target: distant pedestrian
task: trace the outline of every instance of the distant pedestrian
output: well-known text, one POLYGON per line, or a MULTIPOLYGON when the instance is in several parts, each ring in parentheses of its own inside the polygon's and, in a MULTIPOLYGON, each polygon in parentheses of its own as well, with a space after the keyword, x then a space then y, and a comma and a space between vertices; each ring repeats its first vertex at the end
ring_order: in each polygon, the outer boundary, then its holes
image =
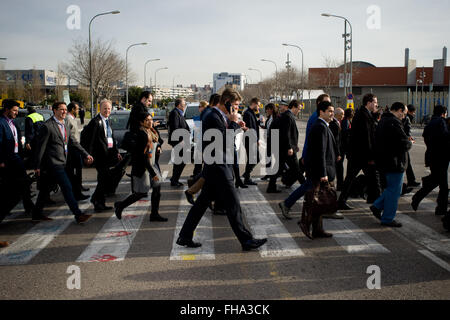
POLYGON ((343 152, 341 148, 341 143, 342 135, 341 122, 344 116, 344 110, 341 108, 335 108, 335 114, 333 120, 329 123, 329 127, 334 136, 337 149, 337 153, 336 155, 337 159, 336 168, 337 190, 341 190, 343 186, 344 174, 344 157, 343 152))
POLYGON ((427 147, 425 155, 425 166, 430 168, 431 173, 429 176, 422 178, 422 187, 412 198, 411 206, 416 212, 421 201, 434 189, 439 185, 439 192, 437 200, 437 206, 435 210, 435 215, 444 215, 447 213, 448 199, 448 169, 450 157, 450 134, 445 119, 447 112, 446 108, 441 105, 436 105, 434 109, 433 115, 429 123, 425 128, 423 132, 424 141, 427 147))
MULTIPOLYGON (((406 117, 402 121, 403 123, 406 135, 408 136, 410 141, 414 141, 414 136, 413 138, 411 130, 412 122, 414 121, 416 109, 413 105, 408 105, 407 108, 407 113, 406 117)), ((420 186, 420 183, 416 181, 415 175, 413 169, 410 153, 408 150, 408 163, 406 172, 407 182, 407 187, 416 187, 420 186)))
POLYGON ((256 166, 260 159, 258 147, 259 147, 260 141, 259 142, 260 134, 259 129, 261 125, 260 121, 256 115, 260 101, 257 97, 251 99, 250 105, 244 113, 243 116, 243 120, 245 124, 248 129, 248 133, 255 139, 251 140, 249 136, 246 136, 244 141, 246 152, 247 159, 246 164, 245 171, 243 175, 245 185, 256 185, 258 184, 251 179, 251 174, 253 170, 256 166))
MULTIPOLYGON (((190 131, 189 125, 187 123, 184 115, 186 108, 186 102, 184 98, 180 98, 175 100, 175 108, 170 112, 169 117, 168 129, 169 141, 168 143, 174 148, 181 143, 189 145, 190 149, 190 141, 184 141, 182 137, 175 139, 172 138, 173 132, 179 129, 190 131)), ((184 162, 179 164, 173 164, 173 171, 171 179, 171 186, 176 187, 184 186, 179 180, 186 164, 184 162)), ((179 155, 183 158, 183 151, 181 150, 179 155)))
POLYGON ((85 110, 84 106, 80 106, 79 114, 80 120, 81 125, 84 125, 85 113, 86 113, 85 110))
POLYGON ((407 167, 407 151, 411 148, 412 143, 404 131, 402 120, 406 115, 406 106, 400 102, 396 102, 391 107, 390 112, 384 113, 376 131, 375 150, 376 164, 380 171, 384 175, 386 182, 386 188, 379 198, 375 200, 374 204, 370 208, 375 217, 382 221, 380 225, 401 228, 402 224, 396 221, 395 218, 398 205, 398 201, 401 195, 403 182, 404 173, 407 167))
POLYGON ((380 178, 375 163, 375 134, 377 122, 372 113, 378 112, 378 104, 377 97, 372 94, 366 94, 363 98, 363 105, 356 112, 352 122, 349 157, 347 167, 347 174, 344 183, 343 190, 339 196, 338 203, 340 210, 353 210, 346 202, 349 196, 352 185, 358 174, 362 169, 367 179, 367 190, 368 194, 367 203, 373 203, 381 194, 380 178))

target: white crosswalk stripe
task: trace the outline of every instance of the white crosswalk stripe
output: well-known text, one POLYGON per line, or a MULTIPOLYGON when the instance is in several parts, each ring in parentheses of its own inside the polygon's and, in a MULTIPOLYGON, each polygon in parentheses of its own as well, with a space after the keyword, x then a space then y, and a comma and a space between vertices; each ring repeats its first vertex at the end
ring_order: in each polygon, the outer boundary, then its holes
POLYGON ((194 233, 194 241, 199 242, 203 245, 198 248, 187 248, 177 245, 176 242, 180 232, 191 206, 185 198, 184 191, 181 194, 175 231, 173 238, 172 248, 170 256, 170 260, 182 260, 186 261, 199 260, 215 260, 215 255, 213 233, 212 222, 209 208, 202 218, 194 233))
POLYGON ((242 211, 255 238, 268 238, 267 243, 259 248, 261 257, 300 257, 306 255, 299 247, 267 201, 257 187, 250 187, 247 189, 239 189, 239 194, 241 199, 241 205, 242 211), (245 199, 253 199, 251 200, 243 200, 245 199))
MULTIPOLYGON (((72 213, 65 206, 48 216, 55 220, 51 221, 41 222, 33 227, 10 246, 0 251, 0 265, 21 265, 26 264, 51 242, 71 224, 75 221, 72 213)), ((78 205, 82 211, 88 208, 91 204, 87 201, 78 205)))
POLYGON ((150 202, 148 199, 144 198, 127 208, 122 212, 122 219, 118 220, 115 214, 109 218, 101 230, 78 258, 75 262, 95 262, 116 261, 120 261, 124 260, 139 229, 144 217, 148 211, 150 202))

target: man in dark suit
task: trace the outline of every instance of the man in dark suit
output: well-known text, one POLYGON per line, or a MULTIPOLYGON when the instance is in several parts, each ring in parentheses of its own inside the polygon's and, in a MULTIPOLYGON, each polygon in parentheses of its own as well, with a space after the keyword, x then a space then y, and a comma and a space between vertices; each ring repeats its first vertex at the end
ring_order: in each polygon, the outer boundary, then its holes
MULTIPOLYGON (((180 129, 187 130, 189 133, 190 131, 189 125, 188 125, 184 116, 184 113, 186 109, 186 103, 184 98, 180 98, 175 101, 175 108, 170 112, 169 117, 168 129, 169 141, 168 143, 174 148, 181 143, 190 144, 190 141, 184 141, 181 137, 177 139, 173 139, 172 135, 175 130, 180 129)), ((180 164, 174 164, 172 176, 170 180, 172 186, 179 187, 184 185, 178 181, 180 177, 186 164, 182 163, 180 164)), ((179 156, 183 157, 182 150, 179 156)))
POLYGON ((343 189, 340 195, 338 202, 340 210, 353 210, 348 206, 346 202, 349 196, 353 181, 362 169, 367 179, 367 186, 368 194, 367 203, 372 203, 381 195, 380 178, 375 163, 375 140, 376 122, 372 114, 378 112, 378 104, 377 97, 372 94, 366 94, 363 98, 363 106, 356 111, 352 124, 350 140, 349 160, 347 167, 347 174, 344 182, 343 189))
POLYGON ((427 147, 425 155, 425 166, 430 168, 431 174, 422 179, 422 187, 412 198, 412 207, 416 212, 421 201, 435 188, 439 185, 439 192, 437 200, 437 206, 435 210, 435 215, 444 215, 447 213, 448 199, 448 169, 450 157, 450 134, 445 119, 447 112, 446 108, 441 105, 437 105, 434 109, 432 118, 429 123, 425 128, 423 133, 424 141, 427 147))
POLYGON ((112 207, 106 206, 105 201, 105 196, 108 182, 109 168, 123 159, 118 151, 111 126, 111 123, 109 117, 111 113, 112 105, 111 101, 105 99, 100 102, 100 113, 90 121, 86 129, 93 134, 89 147, 87 151, 92 154, 95 160, 94 166, 95 165, 97 172, 97 186, 91 198, 95 211, 99 212, 107 210, 112 210, 112 207))
MULTIPOLYGON (((223 143, 223 149, 214 151, 220 154, 213 154, 220 160, 212 159, 205 159, 205 168, 203 172, 205 180, 205 184, 200 195, 189 212, 184 223, 177 240, 177 245, 186 246, 192 248, 200 247, 202 245, 193 241, 193 237, 194 231, 206 210, 211 200, 219 202, 224 208, 233 231, 241 244, 244 251, 255 249, 263 245, 268 239, 254 239, 252 235, 243 222, 239 199, 234 186, 233 171, 232 167, 234 160, 231 156, 231 162, 227 162, 227 155, 233 154, 234 146, 226 144, 226 131, 228 127, 228 120, 237 122, 237 114, 232 112, 233 106, 239 105, 242 99, 238 92, 232 89, 226 89, 222 94, 220 102, 218 106, 213 108, 209 115, 205 119, 202 126, 203 135, 208 129, 214 129, 219 130, 222 135, 223 143)), ((205 147, 211 143, 210 141, 204 141, 205 147)))
MULTIPOLYGON (((414 139, 411 133, 411 129, 412 123, 415 117, 415 115, 416 109, 414 105, 408 105, 407 108, 407 113, 406 117, 402 120, 404 127, 405 132, 409 138, 413 143, 414 139)), ((416 187, 420 186, 420 183, 416 181, 416 178, 413 169, 411 161, 411 159, 409 151, 408 152, 408 164, 406 172, 407 182, 407 187, 416 187)))
POLYGON ((127 125, 127 129, 130 129, 130 131, 135 132, 139 131, 140 129, 139 114, 148 112, 148 108, 152 105, 153 98, 152 94, 148 91, 144 91, 140 94, 139 101, 139 102, 134 105, 131 110, 127 125))
POLYGON ((250 177, 251 173, 256 166, 259 161, 259 154, 258 150, 260 133, 259 132, 260 122, 257 117, 255 113, 257 111, 260 101, 257 97, 250 100, 250 105, 244 113, 243 116, 243 120, 245 123, 247 128, 249 129, 247 135, 250 134, 253 138, 251 142, 250 137, 246 136, 244 141, 246 152, 247 160, 244 174, 243 175, 245 185, 257 185, 250 177))
POLYGON ((19 102, 5 98, 2 105, 4 114, 0 118, 0 190, 3 199, 0 208, 0 223, 18 203, 22 199, 26 213, 30 213, 34 206, 30 194, 30 183, 27 175, 22 157, 22 152, 21 133, 19 128, 15 125, 14 120, 17 116, 19 108, 19 102))
MULTIPOLYGON (((296 122, 296 118, 300 110, 300 103, 296 100, 294 100, 289 103, 288 110, 280 115, 279 121, 280 139, 279 145, 280 171, 287 165, 289 168, 288 175, 294 177, 292 183, 297 180, 301 185, 304 181, 304 178, 300 171, 299 162, 297 155, 299 151, 298 142, 298 136, 299 136, 296 122)), ((276 177, 272 176, 269 182, 267 193, 279 193, 280 191, 276 189, 276 177)))
MULTIPOLYGON (((307 176, 311 181, 314 189, 319 187, 320 184, 327 182, 332 183, 336 176, 336 161, 337 147, 332 133, 329 128, 329 124, 332 120, 334 116, 334 108, 331 103, 327 101, 322 101, 318 107, 319 117, 312 127, 308 139, 309 143, 305 161, 307 176)), ((327 238, 332 237, 332 234, 328 233, 323 230, 322 215, 316 215, 312 217, 312 225, 313 229, 312 238, 327 238)), ((305 232, 305 222, 303 216, 300 224, 302 231, 305 232)), ((310 231, 308 229, 305 234, 310 231)))
POLYGON ((83 223, 90 219, 91 215, 82 214, 73 193, 71 183, 66 173, 65 168, 67 160, 67 155, 69 147, 75 147, 82 155, 86 164, 91 164, 93 159, 79 144, 74 138, 69 126, 65 124, 64 120, 67 114, 67 105, 63 102, 55 102, 52 107, 54 116, 45 122, 45 124, 40 131, 37 146, 39 151, 35 154, 35 174, 41 178, 41 187, 33 213, 33 222, 53 220, 45 216, 42 212, 49 193, 52 182, 56 182, 60 187, 63 194, 64 198, 75 217, 76 223, 83 223))

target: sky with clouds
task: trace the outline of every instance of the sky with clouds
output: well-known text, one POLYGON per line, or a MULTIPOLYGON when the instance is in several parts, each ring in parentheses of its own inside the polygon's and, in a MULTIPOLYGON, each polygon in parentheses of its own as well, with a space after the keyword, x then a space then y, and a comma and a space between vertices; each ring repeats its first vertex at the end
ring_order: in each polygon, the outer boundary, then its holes
POLYGON ((259 61, 263 59, 274 60, 280 69, 284 68, 288 52, 293 66, 301 66, 301 56, 299 50, 280 46, 284 42, 299 45, 304 50, 305 67, 323 67, 325 57, 343 61, 343 39, 344 23, 342 19, 321 17, 321 13, 329 13, 346 17, 353 25, 353 60, 367 61, 379 66, 404 66, 404 48, 409 47, 411 51, 411 58, 416 59, 418 66, 432 66, 433 59, 441 59, 442 48, 449 45, 450 25, 450 0, 419 1, 415 0, 346 0, 338 1, 318 0, 314 1, 298 0, 162 0, 130 0, 126 1, 108 0, 87 1, 83 0, 0 0, 0 57, 6 57, 5 69, 21 69, 42 68, 55 70, 59 62, 67 62, 70 56, 68 52, 75 39, 88 39, 88 27, 90 19, 98 13, 120 9, 121 14, 101 16, 95 19, 92 28, 93 39, 113 40, 116 51, 124 55, 128 46, 134 43, 146 42, 150 45, 133 47, 129 52, 129 64, 136 76, 138 85, 143 85, 144 63, 149 59, 158 58, 162 60, 148 64, 147 75, 153 75, 156 68, 169 67, 158 73, 158 84, 171 86, 174 78, 176 84, 188 85, 192 84, 205 85, 212 81, 213 73, 222 72, 247 73, 255 83, 259 78, 259 73, 247 70, 251 67, 262 71, 264 78, 275 72, 273 64, 259 61), (81 29, 69 30, 65 24, 70 15, 65 12, 70 5, 78 5, 81 13, 81 29), (380 8, 380 29, 369 29, 366 22, 373 17, 366 11, 371 5, 380 8))

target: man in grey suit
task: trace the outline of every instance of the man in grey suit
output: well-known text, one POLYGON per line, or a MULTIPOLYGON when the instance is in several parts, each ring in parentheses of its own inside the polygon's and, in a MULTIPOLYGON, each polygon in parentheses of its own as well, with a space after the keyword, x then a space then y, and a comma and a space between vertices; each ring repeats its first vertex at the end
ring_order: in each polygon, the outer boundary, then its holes
POLYGON ((46 121, 39 134, 37 145, 39 150, 36 154, 35 163, 35 174, 41 178, 40 190, 35 207, 32 214, 32 220, 36 222, 53 220, 42 213, 49 190, 52 181, 57 183, 60 187, 63 194, 64 198, 75 217, 76 223, 83 223, 90 219, 91 215, 83 214, 80 210, 72 190, 72 186, 65 170, 67 159, 68 149, 73 147, 79 151, 87 165, 92 164, 93 159, 80 145, 74 138, 70 126, 66 125, 64 121, 67 114, 67 105, 63 102, 56 102, 52 107, 54 116, 46 121))

